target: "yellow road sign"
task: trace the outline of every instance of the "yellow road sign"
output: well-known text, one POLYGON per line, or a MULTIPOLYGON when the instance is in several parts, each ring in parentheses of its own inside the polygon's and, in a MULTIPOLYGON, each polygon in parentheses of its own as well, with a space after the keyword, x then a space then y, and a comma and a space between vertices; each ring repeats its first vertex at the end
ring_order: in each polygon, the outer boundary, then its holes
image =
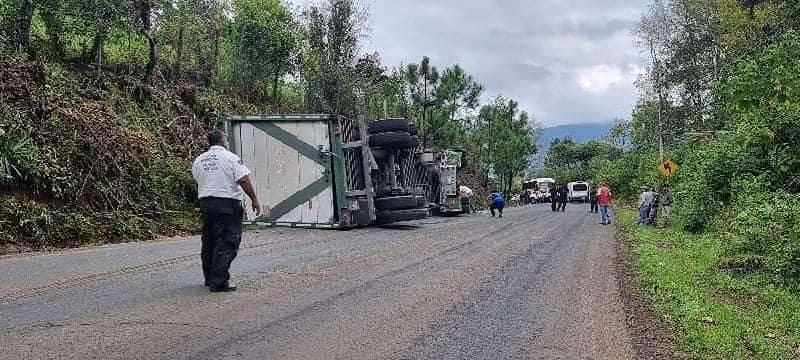
POLYGON ((674 175, 677 171, 679 167, 673 161, 669 160, 666 160, 659 164, 658 169, 661 174, 666 177, 670 177, 674 175))

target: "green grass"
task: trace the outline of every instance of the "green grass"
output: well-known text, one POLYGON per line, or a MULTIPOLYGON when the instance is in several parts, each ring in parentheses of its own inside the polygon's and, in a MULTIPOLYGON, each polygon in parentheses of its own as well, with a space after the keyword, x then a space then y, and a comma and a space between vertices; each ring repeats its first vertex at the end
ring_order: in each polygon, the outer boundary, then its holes
POLYGON ((785 359, 800 358, 800 307, 800 292, 773 284, 769 275, 759 272, 743 274, 717 268, 720 261, 724 259, 725 247, 732 240, 724 235, 712 233, 697 235, 687 233, 676 227, 659 229, 635 226, 635 211, 623 210, 617 212, 622 229, 632 241, 635 270, 639 276, 641 285, 649 295, 656 310, 666 318, 680 345, 696 359, 785 359))

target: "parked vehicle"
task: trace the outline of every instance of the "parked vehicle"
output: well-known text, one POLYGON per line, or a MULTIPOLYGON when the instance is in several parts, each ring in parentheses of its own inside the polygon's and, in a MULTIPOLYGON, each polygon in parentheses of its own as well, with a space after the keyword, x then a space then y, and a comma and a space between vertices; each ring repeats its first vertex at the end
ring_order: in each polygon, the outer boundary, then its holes
POLYGON ((551 187, 555 184, 555 180, 551 178, 538 178, 531 180, 536 183, 538 187, 538 191, 539 195, 538 198, 540 202, 550 202, 550 191, 551 187))
POLYGON ((580 180, 579 182, 571 182, 567 184, 568 192, 568 200, 572 202, 572 201, 589 202, 589 184, 580 180))

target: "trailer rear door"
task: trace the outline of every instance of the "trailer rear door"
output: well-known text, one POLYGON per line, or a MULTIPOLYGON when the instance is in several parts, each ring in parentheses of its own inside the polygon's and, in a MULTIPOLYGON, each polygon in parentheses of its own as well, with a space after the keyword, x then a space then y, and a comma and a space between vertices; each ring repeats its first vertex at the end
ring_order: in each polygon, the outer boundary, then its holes
POLYGON ((331 118, 327 115, 286 115, 284 116, 228 116, 226 124, 232 149, 243 161, 252 172, 251 177, 258 197, 263 207, 262 216, 256 218, 248 202, 247 207, 247 222, 268 225, 330 227, 337 223, 334 201, 334 187, 332 179, 331 130, 331 118))

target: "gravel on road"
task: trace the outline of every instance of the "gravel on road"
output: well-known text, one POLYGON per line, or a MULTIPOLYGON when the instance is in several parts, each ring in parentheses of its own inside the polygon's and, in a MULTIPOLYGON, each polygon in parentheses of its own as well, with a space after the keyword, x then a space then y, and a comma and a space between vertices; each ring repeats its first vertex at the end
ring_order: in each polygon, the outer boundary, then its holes
POLYGON ((0 359, 496 359, 636 359, 625 315, 616 266, 618 261, 613 227, 598 225, 597 215, 588 213, 588 206, 571 205, 562 213, 551 212, 548 205, 509 209, 501 220, 482 213, 454 218, 438 218, 388 227, 340 231, 269 229, 246 233, 232 272, 240 291, 233 293, 210 293, 202 285, 198 237, 157 242, 111 246, 31 256, 0 257, 0 349, 0 359))

